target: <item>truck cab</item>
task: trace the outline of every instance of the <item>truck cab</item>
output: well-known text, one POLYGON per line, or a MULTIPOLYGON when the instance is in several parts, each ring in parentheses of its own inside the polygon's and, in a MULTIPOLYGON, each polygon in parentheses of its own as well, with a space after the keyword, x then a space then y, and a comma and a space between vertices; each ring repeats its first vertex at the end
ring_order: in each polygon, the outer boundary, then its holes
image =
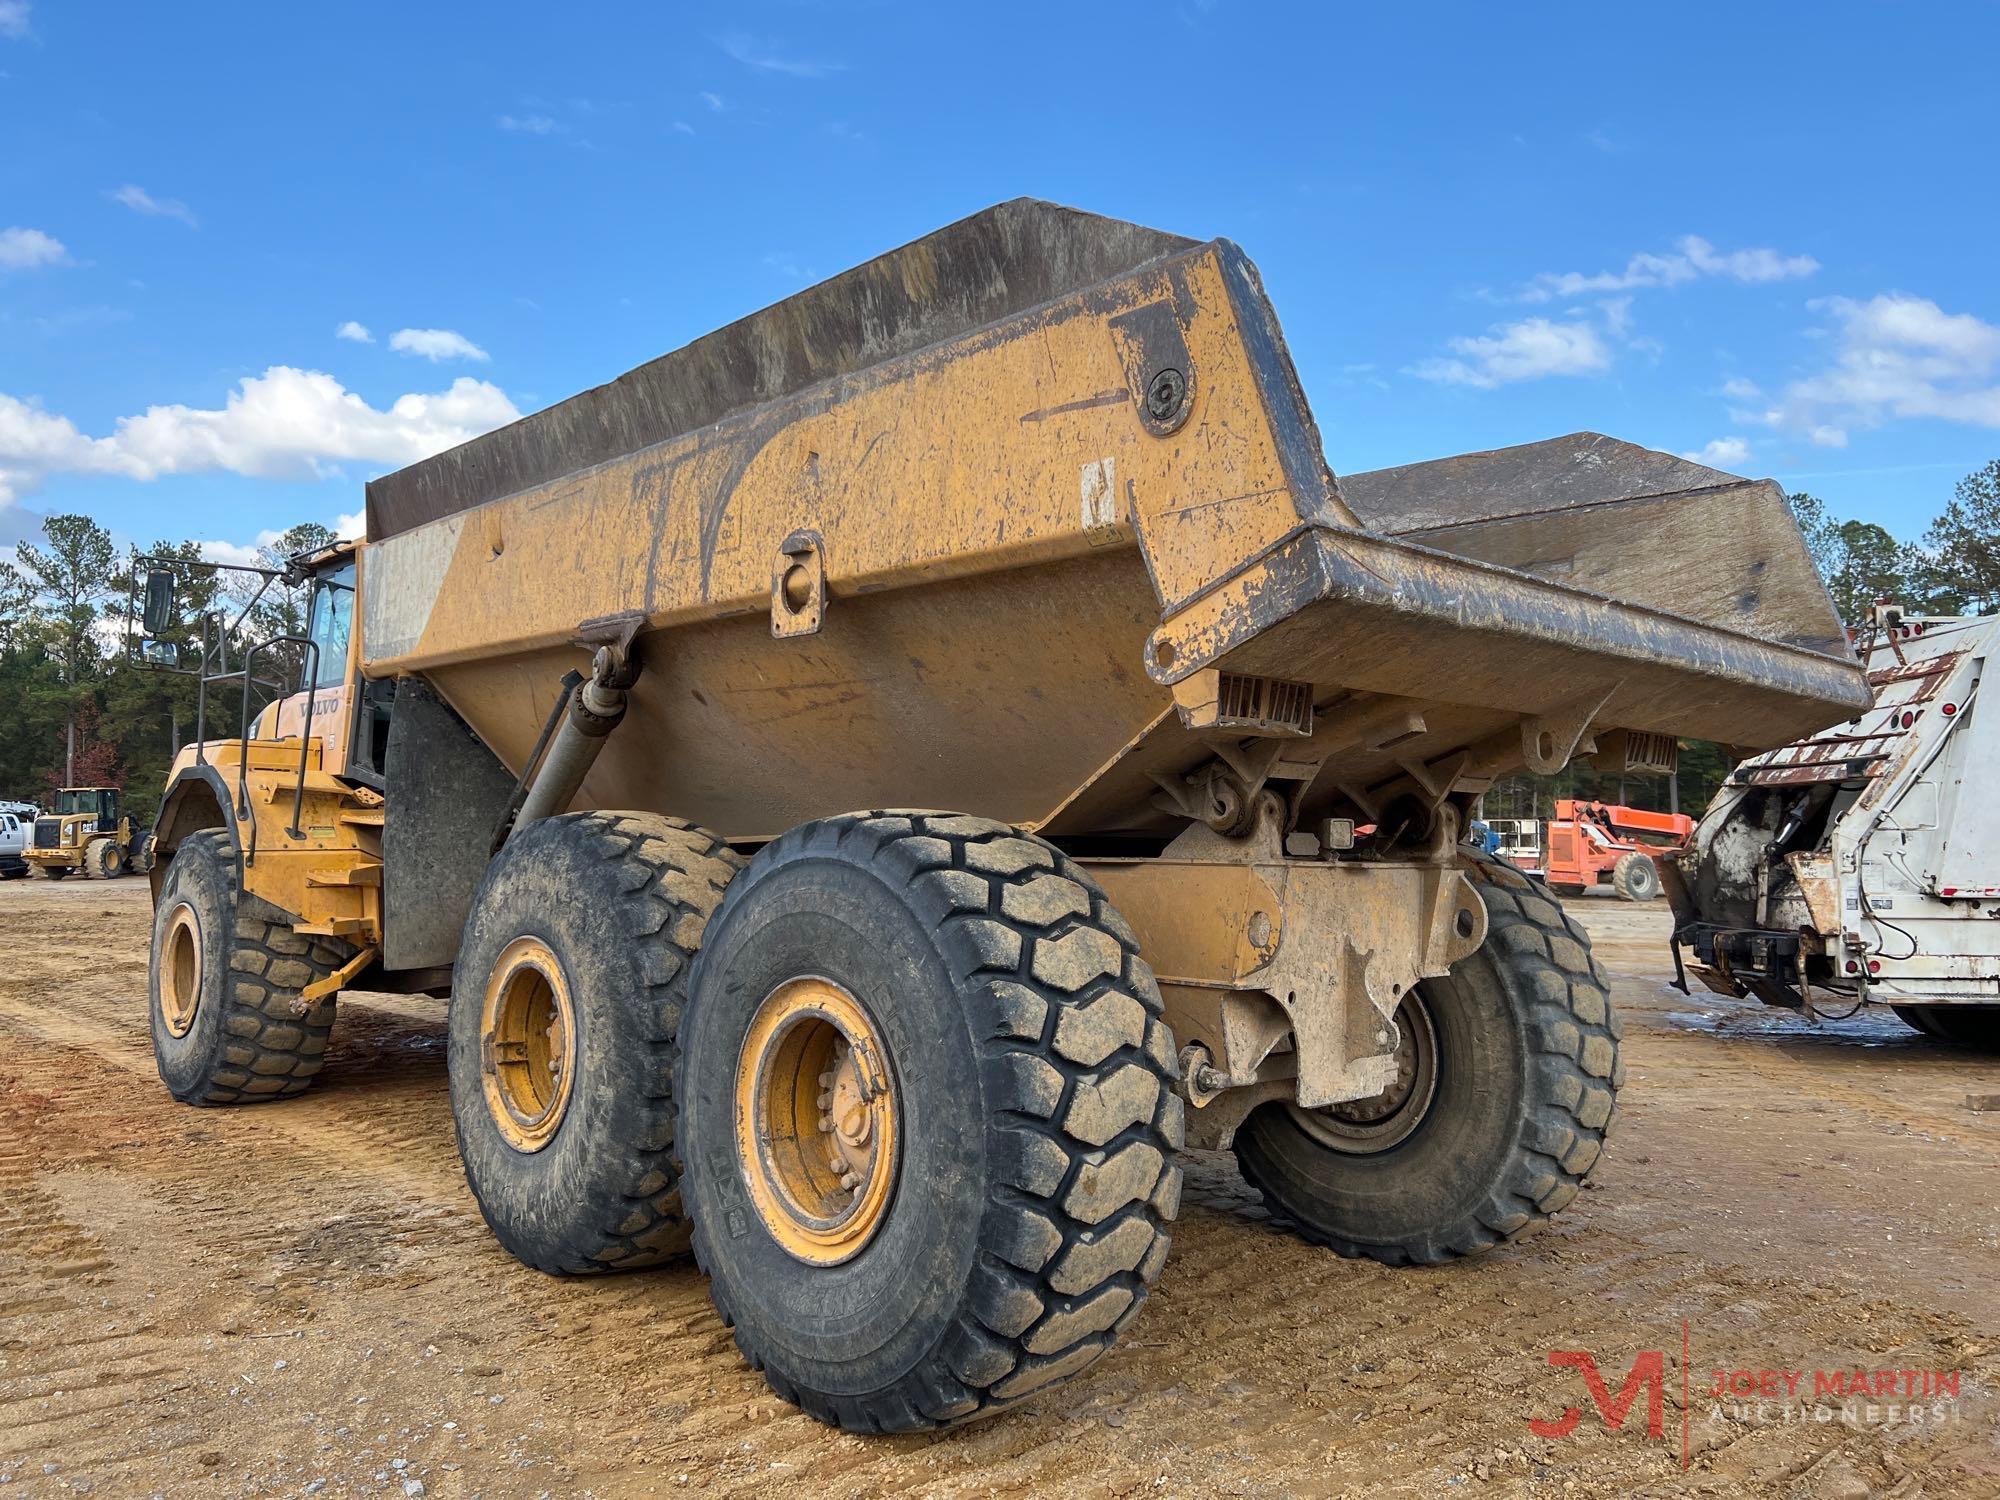
POLYGON ((358 544, 344 540, 297 561, 310 582, 306 633, 311 649, 299 651, 298 689, 272 703, 257 716, 252 729, 253 738, 269 740, 295 739, 307 733, 320 745, 321 768, 331 775, 346 775, 353 764, 369 779, 379 779, 379 760, 374 755, 374 715, 357 714, 367 690, 359 675, 359 639, 354 629, 358 544))

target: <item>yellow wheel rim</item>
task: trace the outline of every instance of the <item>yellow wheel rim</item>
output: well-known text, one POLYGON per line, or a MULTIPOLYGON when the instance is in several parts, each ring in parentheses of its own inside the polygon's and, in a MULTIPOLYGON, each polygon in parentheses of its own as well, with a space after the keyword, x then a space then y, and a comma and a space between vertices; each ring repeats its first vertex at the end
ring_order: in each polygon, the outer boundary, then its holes
POLYGON ((506 946, 495 965, 484 992, 481 1020, 482 1089, 492 1120, 508 1144, 524 1154, 539 1151, 547 1145, 561 1125, 573 1091, 576 1054, 574 1014, 567 979, 553 951, 539 938, 524 935, 506 946))
POLYGON ((198 918, 190 905, 184 902, 175 906, 169 914, 161 945, 159 973, 159 994, 163 1021, 170 1034, 178 1038, 186 1036, 193 1026, 199 1003, 202 978, 202 944, 198 918))
POLYGON ((739 1155, 755 1207, 772 1237, 794 1258, 812 1265, 835 1265, 850 1259, 866 1247, 887 1216, 897 1176, 899 1109, 893 1067, 879 1029, 855 997, 825 978, 807 977, 786 982, 765 999, 752 1019, 738 1058, 735 1119, 739 1155))

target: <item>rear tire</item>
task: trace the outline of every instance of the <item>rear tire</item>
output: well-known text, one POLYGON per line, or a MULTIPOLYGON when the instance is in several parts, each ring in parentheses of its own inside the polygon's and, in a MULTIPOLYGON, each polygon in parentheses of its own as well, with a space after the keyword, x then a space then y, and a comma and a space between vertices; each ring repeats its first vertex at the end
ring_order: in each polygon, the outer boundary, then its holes
POLYGON ((552 1274, 581 1275, 651 1266, 687 1252, 688 1232, 674 1160, 673 1070, 688 969, 711 915, 743 862, 718 836, 680 821, 647 813, 597 812, 540 819, 512 837, 485 873, 464 932, 449 1013, 448 1071, 459 1149, 470 1186, 487 1222, 506 1249, 526 1264, 552 1274))
POLYGON ((1098 1359, 1137 1314, 1166 1256, 1179 1194, 1183 1109, 1158 989, 1131 930, 1086 873, 1048 844, 983 818, 915 813, 861 813, 804 824, 763 849, 730 890, 697 963, 678 1074, 684 1171, 697 1257, 739 1348, 779 1395, 824 1422, 857 1432, 923 1430, 990 1413, 1073 1375, 1098 1359), (863 1092, 874 1123, 856 1138, 837 1069, 821 1075, 820 1127, 795 1137, 843 1153, 838 1188, 802 1197, 778 1147, 794 1135, 764 1128, 766 1112, 792 1088, 777 1068, 793 1032, 769 1029, 774 1006, 802 1038, 829 1023, 834 1057, 868 1057, 879 1085, 863 1092), (823 997, 825 1022, 783 1007, 801 991, 823 997))
POLYGON ((349 956, 345 945, 329 938, 305 936, 263 915, 277 910, 238 892, 234 857, 221 830, 194 833, 178 846, 156 902, 149 980, 151 1026, 158 1073, 175 1098, 197 1106, 248 1103, 292 1096, 304 1091, 323 1064, 336 1007, 331 996, 303 1006, 300 990, 333 972, 349 956))
POLYGON ((1982 1050, 2000 1050, 2000 1007, 1951 1005, 1947 1006, 1894 1006, 1896 1014, 1914 1028, 1938 1040, 1982 1050))
POLYGON ((1651 855, 1635 851, 1624 854, 1614 866, 1612 884, 1619 895, 1627 901, 1642 902, 1653 900, 1661 893, 1661 880, 1651 855))
POLYGON ((1388 1264, 1435 1263, 1487 1250, 1532 1230, 1570 1202, 1599 1158, 1622 1080, 1621 1026, 1609 1003, 1606 977, 1590 955, 1587 936, 1526 875, 1483 855, 1466 867, 1488 907, 1489 929, 1484 945, 1441 980, 1424 980, 1418 988, 1436 1043, 1428 1103, 1420 1119, 1376 1136, 1343 1126, 1366 1109, 1305 1112, 1285 1103, 1263 1104, 1239 1128, 1234 1147, 1245 1178, 1307 1238, 1349 1257, 1368 1257, 1388 1264))

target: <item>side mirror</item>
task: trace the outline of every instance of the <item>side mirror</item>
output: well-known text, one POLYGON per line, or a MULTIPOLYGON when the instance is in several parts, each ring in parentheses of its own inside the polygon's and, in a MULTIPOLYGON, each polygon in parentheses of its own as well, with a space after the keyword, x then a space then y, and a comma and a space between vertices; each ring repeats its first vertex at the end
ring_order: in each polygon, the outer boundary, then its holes
POLYGON ((146 574, 143 625, 147 636, 161 636, 176 625, 174 574, 169 569, 152 569, 146 574))

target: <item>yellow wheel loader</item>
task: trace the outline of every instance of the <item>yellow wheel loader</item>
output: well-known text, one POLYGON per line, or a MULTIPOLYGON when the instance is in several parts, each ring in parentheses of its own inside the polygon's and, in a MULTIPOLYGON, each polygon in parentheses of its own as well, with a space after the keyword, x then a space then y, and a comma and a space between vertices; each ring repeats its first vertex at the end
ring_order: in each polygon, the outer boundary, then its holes
POLYGON ((135 827, 131 817, 120 814, 120 790, 114 787, 72 787, 59 790, 52 811, 35 818, 30 840, 21 853, 31 873, 56 881, 78 873, 101 879, 118 878, 129 871, 143 873, 152 866, 152 835, 135 827))
MULTIPOLYGON (((851 1431, 921 1430, 993 1412, 1090 1367, 1137 1317, 1166 1257, 1184 1144, 1229 1150, 1277 1214, 1333 1251, 1395 1263, 1444 1261, 1517 1237, 1569 1202, 1599 1157, 1620 1085, 1619 1028, 1586 938, 1542 888, 1464 840, 1474 803, 1497 776, 1652 760, 1679 735, 1770 747, 1856 712, 1868 693, 1777 489, 1590 435, 1336 481, 1255 269, 1237 249, 1023 200, 982 212, 517 423, 368 485, 367 544, 300 561, 290 575, 314 591, 306 634, 247 652, 295 653, 308 681, 233 740, 205 740, 177 762, 160 814, 151 1006, 161 1077, 190 1103, 245 1102, 299 1092, 319 1067, 343 986, 448 995, 448 1075, 461 1155, 486 1220, 517 1258, 557 1275, 637 1269, 692 1250, 741 1349, 785 1399, 851 1431), (1709 536, 1724 521, 1730 550, 1633 549, 1631 526, 1709 536)), ((148 632, 171 632, 172 576, 148 577, 148 632)))

